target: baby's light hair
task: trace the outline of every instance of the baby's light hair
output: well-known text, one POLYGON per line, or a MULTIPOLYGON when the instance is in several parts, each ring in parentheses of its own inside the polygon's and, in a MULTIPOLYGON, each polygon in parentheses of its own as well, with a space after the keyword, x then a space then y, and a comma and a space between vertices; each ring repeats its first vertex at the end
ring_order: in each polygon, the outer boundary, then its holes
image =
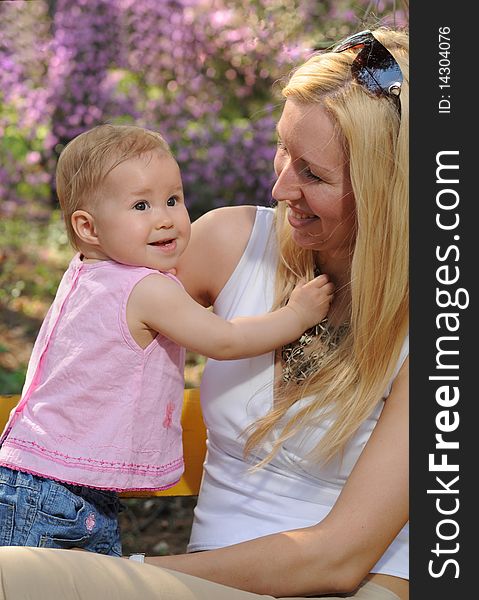
POLYGON ((67 144, 61 153, 58 162, 56 172, 56 189, 70 242, 75 249, 79 250, 75 232, 71 223, 71 216, 75 211, 92 205, 98 198, 98 190, 107 175, 117 166, 127 160, 155 151, 172 155, 169 145, 163 137, 157 132, 133 125, 120 125, 104 124, 95 127, 77 136, 67 144))

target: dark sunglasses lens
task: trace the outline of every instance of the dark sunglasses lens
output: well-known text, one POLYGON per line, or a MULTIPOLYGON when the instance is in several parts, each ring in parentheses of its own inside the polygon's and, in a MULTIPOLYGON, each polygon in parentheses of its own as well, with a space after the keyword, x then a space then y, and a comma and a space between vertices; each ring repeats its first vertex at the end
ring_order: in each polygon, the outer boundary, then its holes
POLYGON ((403 79, 401 71, 395 59, 384 46, 383 46, 375 40, 373 42, 365 45, 356 58, 352 65, 351 70, 353 77, 362 85, 375 94, 387 93, 391 93, 390 87, 394 84, 401 83, 403 79))

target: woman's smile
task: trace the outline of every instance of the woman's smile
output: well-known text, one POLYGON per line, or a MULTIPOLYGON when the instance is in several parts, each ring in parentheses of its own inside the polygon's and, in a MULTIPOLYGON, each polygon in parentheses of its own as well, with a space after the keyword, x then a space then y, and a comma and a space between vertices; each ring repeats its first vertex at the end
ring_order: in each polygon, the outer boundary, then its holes
POLYGON ((288 206, 288 212, 287 214, 290 225, 294 228, 300 228, 306 226, 319 219, 319 218, 316 214, 306 213, 290 206, 288 206))

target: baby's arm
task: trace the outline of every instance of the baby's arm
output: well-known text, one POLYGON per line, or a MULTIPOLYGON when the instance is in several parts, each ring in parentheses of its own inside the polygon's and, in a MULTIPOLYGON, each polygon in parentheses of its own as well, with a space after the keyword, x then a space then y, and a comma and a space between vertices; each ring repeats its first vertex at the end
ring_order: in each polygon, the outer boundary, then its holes
POLYGON ((307 329, 321 321, 327 314, 332 298, 334 286, 324 274, 305 284, 299 284, 294 290, 287 305, 275 311, 257 316, 236 318, 229 321, 223 319, 197 303, 174 281, 160 274, 149 276, 140 281, 133 290, 128 301, 127 314, 129 324, 137 322, 154 331, 159 332, 185 347, 193 351, 218 360, 244 358, 261 354, 270 351, 296 339, 307 329))

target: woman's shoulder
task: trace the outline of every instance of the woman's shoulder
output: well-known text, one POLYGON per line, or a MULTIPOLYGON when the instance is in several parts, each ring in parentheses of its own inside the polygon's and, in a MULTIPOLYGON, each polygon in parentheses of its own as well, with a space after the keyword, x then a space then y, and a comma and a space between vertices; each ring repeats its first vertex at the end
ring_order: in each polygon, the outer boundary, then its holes
POLYGON ((213 246, 220 247, 223 253, 231 253, 238 261, 245 249, 253 231, 259 230, 262 235, 271 229, 274 213, 273 209, 261 206, 242 205, 223 207, 209 211, 193 223, 192 232, 192 245, 213 246))
POLYGON ((193 223, 190 243, 179 263, 178 276, 190 294, 204 305, 212 303, 231 275, 241 258, 248 244, 258 214, 263 213, 265 209, 254 206, 230 206, 212 210, 204 214, 193 223))
POLYGON ((196 234, 201 233, 213 234, 215 238, 217 237, 226 236, 233 231, 237 233, 249 236, 259 207, 246 205, 240 206, 230 206, 218 208, 208 211, 195 221, 193 225, 193 230, 196 234))

